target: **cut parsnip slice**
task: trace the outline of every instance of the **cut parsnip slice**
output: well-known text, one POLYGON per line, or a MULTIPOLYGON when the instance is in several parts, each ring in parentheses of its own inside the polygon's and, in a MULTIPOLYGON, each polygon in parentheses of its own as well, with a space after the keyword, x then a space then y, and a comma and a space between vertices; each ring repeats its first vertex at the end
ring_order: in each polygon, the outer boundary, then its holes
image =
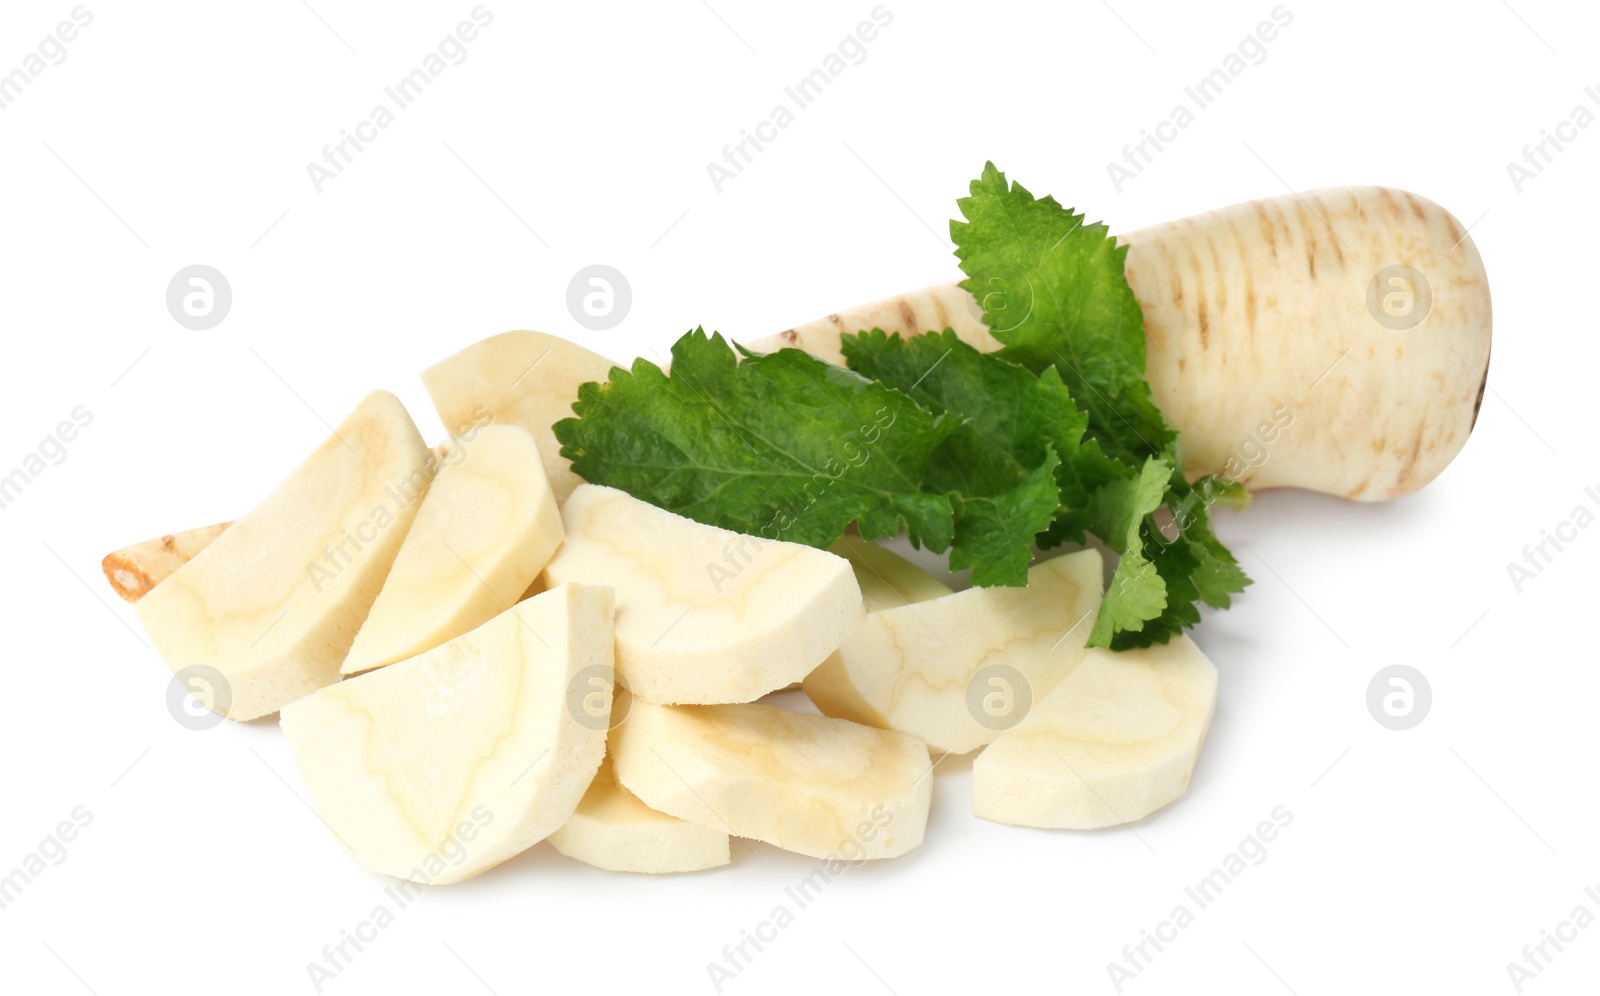
POLYGON ((349 675, 412 657, 467 632, 505 610, 525 593, 563 540, 559 508, 546 479, 540 455, 530 434, 517 426, 487 426, 459 443, 456 452, 435 478, 381 590, 340 671, 349 675))
MULTIPOLYGON (((129 603, 136 603, 153 588, 198 554, 231 525, 232 521, 185 530, 128 546, 108 554, 102 561, 102 570, 116 593, 129 603)), ((430 448, 436 466, 451 452, 451 444, 448 440, 430 448)))
POLYGON ((616 778, 651 808, 709 828, 759 840, 812 857, 853 859, 898 857, 922 843, 931 799, 930 761, 926 747, 913 737, 837 719, 753 704, 709 706, 660 706, 632 700, 626 720, 612 734, 616 778))
POLYGON ((136 603, 160 582, 190 560, 220 535, 232 522, 225 522, 209 526, 186 530, 131 545, 107 555, 102 562, 102 571, 117 594, 129 603, 136 603))
POLYGON ((434 472, 431 456, 400 401, 387 392, 375 391, 269 496, 138 602, 137 610, 154 645, 175 673, 194 666, 215 669, 227 688, 212 690, 213 709, 239 721, 263 716, 338 679, 340 665, 379 590, 434 472))
MULTIPOLYGON (((858 536, 847 534, 829 548, 850 562, 862 592, 864 610, 869 614, 951 594, 952 590, 930 574, 898 555, 858 536)), ((890 720, 865 698, 855 686, 839 652, 835 652, 803 679, 802 689, 823 714, 881 728, 892 728, 890 720)))
POLYGON ((1029 706, 1068 674, 1081 658, 1101 598, 1102 560, 1093 549, 1054 558, 1030 568, 1027 588, 975 588, 870 612, 832 657, 804 680, 804 690, 823 713, 909 733, 937 750, 963 754, 984 745, 1026 716, 1029 706))
POLYGON ((546 474, 558 501, 563 501, 582 480, 572 473, 551 428, 556 421, 570 417, 581 384, 592 381, 605 381, 614 362, 557 336, 525 330, 502 333, 474 344, 422 371, 421 377, 446 428, 454 434, 491 416, 495 424, 520 426, 532 435, 544 460, 546 474))
POLYGON ((586 695, 597 680, 610 693, 612 595, 608 589, 573 585, 553 589, 504 612, 482 626, 420 656, 333 685, 282 710, 281 723, 318 813, 355 859, 374 872, 431 884, 457 882, 502 862, 549 835, 571 817, 604 756, 607 716, 574 707, 575 690, 586 695))
POLYGON ((553 847, 562 854, 592 866, 611 871, 658 874, 692 872, 730 864, 730 849, 728 832, 695 824, 649 808, 615 779, 612 761, 606 758, 570 820, 548 838, 553 847))
POLYGON ((1052 691, 1036 703, 1026 721, 995 739, 973 763, 973 814, 1002 823, 1045 828, 1090 829, 1135 822, 1181 797, 1186 791, 1215 708, 1217 691, 1216 669, 1191 640, 1179 634, 1167 644, 1118 652, 1094 649, 1052 691))
POLYGON ((670 513, 614 489, 585 484, 578 487, 561 507, 567 540, 545 570, 548 582, 603 584, 617 589, 616 654, 619 678, 639 699, 659 703, 745 703, 801 679, 835 649, 861 613, 861 594, 847 561, 823 550, 728 532, 670 513))
POLYGON ((857 535, 847 534, 831 545, 830 550, 850 562, 862 592, 863 608, 869 613, 951 594, 952 589, 909 561, 873 542, 867 541, 857 535))

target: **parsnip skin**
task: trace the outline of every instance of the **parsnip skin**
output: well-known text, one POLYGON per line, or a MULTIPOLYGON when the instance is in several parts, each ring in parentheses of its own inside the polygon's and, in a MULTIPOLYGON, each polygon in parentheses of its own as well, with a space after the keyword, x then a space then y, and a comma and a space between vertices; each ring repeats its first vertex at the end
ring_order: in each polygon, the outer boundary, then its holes
POLYGON ((108 554, 102 561, 102 570, 115 592, 128 603, 136 603, 154 587, 201 551, 231 525, 231 521, 182 531, 131 545, 108 554))
MULTIPOLYGON (((1125 274, 1144 312, 1148 378, 1156 400, 1183 437, 1184 471, 1191 479, 1206 474, 1226 476, 1254 489, 1292 486, 1370 502, 1409 495, 1437 477, 1466 443, 1482 399, 1491 345, 1491 302, 1483 262, 1461 223, 1437 204, 1401 190, 1364 186, 1334 188, 1244 203, 1131 233, 1120 240, 1129 246, 1125 274), (1415 327, 1388 328, 1369 307, 1369 290, 1381 301, 1395 293, 1401 314, 1421 296, 1399 284, 1374 285, 1380 270, 1398 264, 1420 272, 1431 295, 1431 308, 1415 327)), ((844 311, 744 345, 758 352, 793 346, 838 364, 840 334, 873 328, 911 334, 950 328, 980 350, 998 349, 973 298, 957 285, 947 283, 844 311)))

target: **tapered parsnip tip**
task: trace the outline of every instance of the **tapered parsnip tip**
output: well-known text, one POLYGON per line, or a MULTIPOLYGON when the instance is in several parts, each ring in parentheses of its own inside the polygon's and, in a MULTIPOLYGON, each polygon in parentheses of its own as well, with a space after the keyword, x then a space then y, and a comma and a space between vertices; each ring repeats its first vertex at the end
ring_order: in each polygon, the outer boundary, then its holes
POLYGON ((106 555, 102 561, 102 570, 114 591, 128 603, 136 603, 159 583, 191 559, 231 525, 231 521, 169 534, 130 545, 106 555))

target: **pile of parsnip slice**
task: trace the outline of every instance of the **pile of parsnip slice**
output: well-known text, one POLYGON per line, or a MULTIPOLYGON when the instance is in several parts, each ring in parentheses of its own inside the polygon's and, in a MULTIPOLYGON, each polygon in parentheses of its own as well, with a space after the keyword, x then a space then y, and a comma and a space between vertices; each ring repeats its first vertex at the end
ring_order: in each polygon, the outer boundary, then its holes
POLYGON ((729 864, 729 836, 751 838, 816 858, 852 860, 898 857, 922 844, 939 759, 975 751, 973 812, 991 820, 1034 827, 1093 828, 1139 820, 1184 794, 1215 705, 1215 669, 1185 637, 1149 650, 1085 651, 1085 640, 1103 591, 1101 555, 1090 549, 1038 562, 1026 587, 953 590, 893 552, 849 534, 829 551, 712 528, 574 477, 551 432, 585 381, 603 377, 611 362, 551 335, 514 331, 480 342, 423 375, 453 440, 431 452, 396 398, 377 391, 244 519, 135 544, 105 558, 107 578, 131 602, 172 670, 209 675, 217 710, 240 721, 277 712, 308 792, 337 839, 367 869, 430 884, 462 881, 547 838, 561 854, 607 870, 650 873, 689 872, 729 864), (759 700, 798 684, 822 714, 774 707, 759 700))

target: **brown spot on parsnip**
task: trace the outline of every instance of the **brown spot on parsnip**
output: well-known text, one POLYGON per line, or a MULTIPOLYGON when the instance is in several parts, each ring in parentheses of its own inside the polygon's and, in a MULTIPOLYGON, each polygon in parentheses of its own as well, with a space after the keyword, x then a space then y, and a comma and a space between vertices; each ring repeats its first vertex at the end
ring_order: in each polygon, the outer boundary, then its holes
POLYGON ((1253 290, 1253 283, 1250 271, 1245 269, 1245 286, 1244 290, 1247 319, 1247 329, 1253 336, 1255 329, 1256 321, 1257 305, 1253 290))
POLYGON ((1210 254, 1213 271, 1212 275, 1215 279, 1214 285, 1217 290, 1217 309, 1225 314, 1227 307, 1227 290, 1228 282, 1222 278, 1223 270, 1215 242, 1208 237, 1207 244, 1210 254))
POLYGON ((1412 480, 1423 443, 1423 432, 1419 431, 1411 450, 1395 479, 1395 490, 1403 494, 1415 489, 1408 486, 1412 480))
POLYGON ((796 329, 792 328, 781 332, 779 338, 786 344, 792 346, 799 342, 799 336, 796 329))
POLYGON ((1181 275, 1175 265, 1166 241, 1157 242, 1166 272, 1172 279, 1172 300, 1174 305, 1181 310, 1184 300, 1181 275))
POLYGON ((1208 310, 1206 301, 1202 298, 1198 305, 1198 324, 1201 349, 1204 350, 1208 348, 1208 335, 1209 331, 1208 310))
POLYGON ((915 312, 906 298, 902 297, 897 300, 898 310, 904 325, 902 330, 907 336, 918 332, 915 312))
POLYGON ((1253 205, 1254 211, 1261 219, 1264 238, 1275 261, 1277 257, 1276 233, 1271 217, 1262 201, 1256 201, 1253 205))
POLYGON ((1459 227, 1453 217, 1448 214, 1445 216, 1449 231, 1449 235, 1452 241, 1452 245, 1459 245, 1465 234, 1459 227))
POLYGON ((1487 385, 1487 377, 1489 362, 1486 356, 1485 368, 1474 405, 1472 421, 1469 427, 1469 433, 1475 426, 1476 422, 1483 400, 1487 385))

